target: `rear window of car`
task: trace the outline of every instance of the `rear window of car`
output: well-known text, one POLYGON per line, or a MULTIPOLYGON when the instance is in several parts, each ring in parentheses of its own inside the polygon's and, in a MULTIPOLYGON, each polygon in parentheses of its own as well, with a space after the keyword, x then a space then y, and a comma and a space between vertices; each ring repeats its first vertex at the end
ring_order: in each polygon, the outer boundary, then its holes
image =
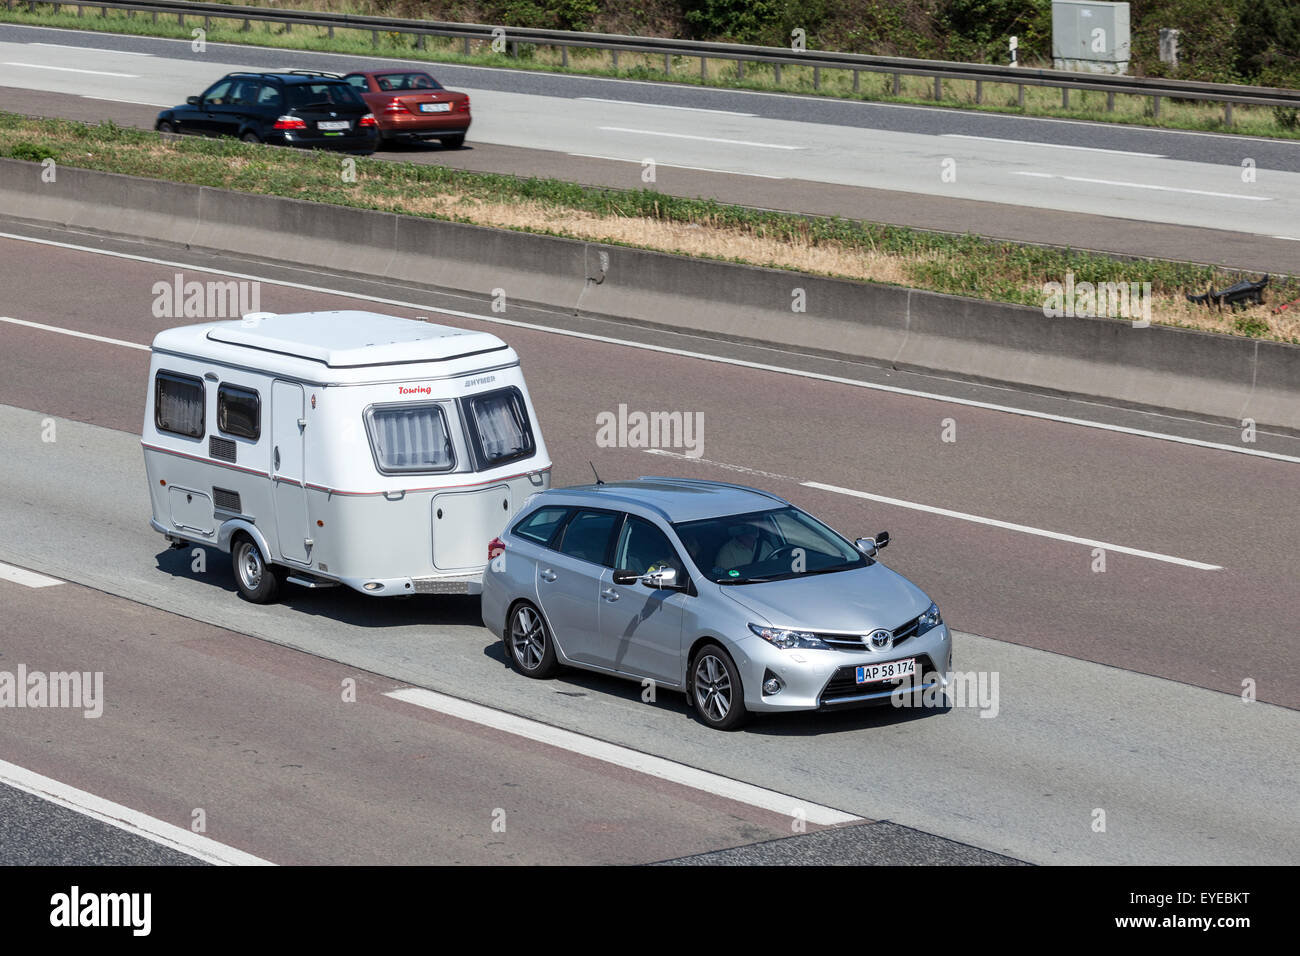
POLYGON ((381 91, 390 92, 415 92, 442 89, 441 85, 426 73, 418 72, 399 72, 376 75, 376 84, 381 91))
POLYGON ((340 81, 290 84, 286 87, 288 105, 292 108, 302 109, 313 106, 334 106, 361 107, 363 103, 355 89, 348 84, 340 81))
POLYGON ((576 513, 565 526, 557 550, 568 556, 596 564, 604 564, 612 531, 620 516, 613 512, 584 510, 576 513))
POLYGON ((470 397, 464 400, 466 415, 474 445, 483 469, 530 457, 535 453, 536 448, 526 406, 521 391, 512 387, 470 397))
POLYGON ((538 509, 515 526, 514 533, 525 538, 544 545, 549 542, 555 530, 570 509, 563 506, 552 506, 538 509))
POLYGON ((366 425, 376 465, 382 473, 448 471, 454 468, 455 456, 443 408, 438 404, 422 405, 371 406, 365 413, 366 425))

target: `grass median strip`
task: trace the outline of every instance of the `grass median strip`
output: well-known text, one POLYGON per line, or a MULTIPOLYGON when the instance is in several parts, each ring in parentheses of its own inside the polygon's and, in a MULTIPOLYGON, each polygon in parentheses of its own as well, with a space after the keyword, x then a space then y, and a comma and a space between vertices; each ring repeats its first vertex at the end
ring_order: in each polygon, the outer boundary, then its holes
POLYGON ((245 144, 231 140, 165 139, 153 132, 0 113, 0 156, 213 187, 551 235, 605 242, 711 259, 889 284, 1043 308, 1046 283, 1149 285, 1151 322, 1300 344, 1300 309, 1273 314, 1270 304, 1300 299, 1300 280, 1275 276, 1268 304, 1234 311, 1209 309, 1186 302, 1184 293, 1229 286, 1242 276, 1214 267, 1155 260, 1126 260, 1095 253, 1021 245, 969 235, 952 235, 830 217, 802 216, 670 196, 654 191, 586 187, 562 181, 463 171, 434 165, 382 161, 245 144))

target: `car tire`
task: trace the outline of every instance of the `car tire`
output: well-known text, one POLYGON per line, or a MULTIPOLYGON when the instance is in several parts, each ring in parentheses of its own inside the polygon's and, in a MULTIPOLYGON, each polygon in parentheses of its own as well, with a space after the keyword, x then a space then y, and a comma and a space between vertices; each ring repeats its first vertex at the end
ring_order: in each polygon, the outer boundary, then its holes
POLYGON ((512 663, 521 673, 532 678, 543 679, 554 675, 559 668, 553 639, 545 620, 538 609, 528 602, 520 602, 511 609, 506 631, 506 649, 512 663))
POLYGON ((253 144, 261 144, 263 141, 255 132, 247 131, 240 137, 242 142, 253 144))
POLYGON ((248 535, 242 534, 233 539, 231 551, 232 567, 237 588, 241 597, 252 603, 265 604, 273 602, 277 597, 285 572, 281 569, 268 564, 255 542, 248 535))
POLYGON ((463 146, 465 139, 465 134, 458 135, 439 137, 440 145, 445 149, 458 149, 463 146))
POLYGON ((155 128, 157 132, 167 134, 176 134, 176 129, 173 123, 164 120, 157 123, 155 128))
POLYGON ((699 648, 690 663, 687 692, 690 702, 700 720, 711 728, 724 731, 736 730, 747 722, 749 715, 744 703, 743 687, 737 668, 726 650, 716 643, 708 643, 699 648))

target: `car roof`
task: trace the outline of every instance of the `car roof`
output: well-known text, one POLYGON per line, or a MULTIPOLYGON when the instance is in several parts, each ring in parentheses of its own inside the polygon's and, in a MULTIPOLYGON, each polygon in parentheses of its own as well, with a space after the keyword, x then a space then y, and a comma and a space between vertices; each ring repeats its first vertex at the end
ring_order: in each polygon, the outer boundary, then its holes
POLYGON ((222 79, 238 77, 264 79, 271 78, 287 84, 318 83, 324 82, 331 83, 344 83, 342 75, 304 72, 305 73, 294 73, 275 71, 258 72, 254 71, 239 71, 225 75, 222 79))
POLYGON ((722 482, 657 476, 645 476, 634 480, 602 483, 552 489, 539 494, 539 504, 561 504, 625 510, 628 505, 652 509, 670 524, 789 507, 789 502, 775 495, 751 487, 722 482))
POLYGON ((346 76, 362 75, 367 76, 375 76, 397 74, 401 74, 420 73, 432 77, 432 75, 427 69, 407 67, 391 67, 382 69, 358 70, 350 71, 346 76))

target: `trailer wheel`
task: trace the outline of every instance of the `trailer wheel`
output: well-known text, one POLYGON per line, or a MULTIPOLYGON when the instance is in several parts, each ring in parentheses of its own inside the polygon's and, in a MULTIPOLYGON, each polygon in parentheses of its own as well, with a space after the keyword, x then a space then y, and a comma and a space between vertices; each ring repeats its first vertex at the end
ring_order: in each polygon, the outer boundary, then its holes
POLYGON ((247 534, 240 534, 234 540, 231 553, 235 581, 241 597, 253 603, 266 604, 275 600, 283 574, 279 569, 267 564, 255 542, 247 534))

